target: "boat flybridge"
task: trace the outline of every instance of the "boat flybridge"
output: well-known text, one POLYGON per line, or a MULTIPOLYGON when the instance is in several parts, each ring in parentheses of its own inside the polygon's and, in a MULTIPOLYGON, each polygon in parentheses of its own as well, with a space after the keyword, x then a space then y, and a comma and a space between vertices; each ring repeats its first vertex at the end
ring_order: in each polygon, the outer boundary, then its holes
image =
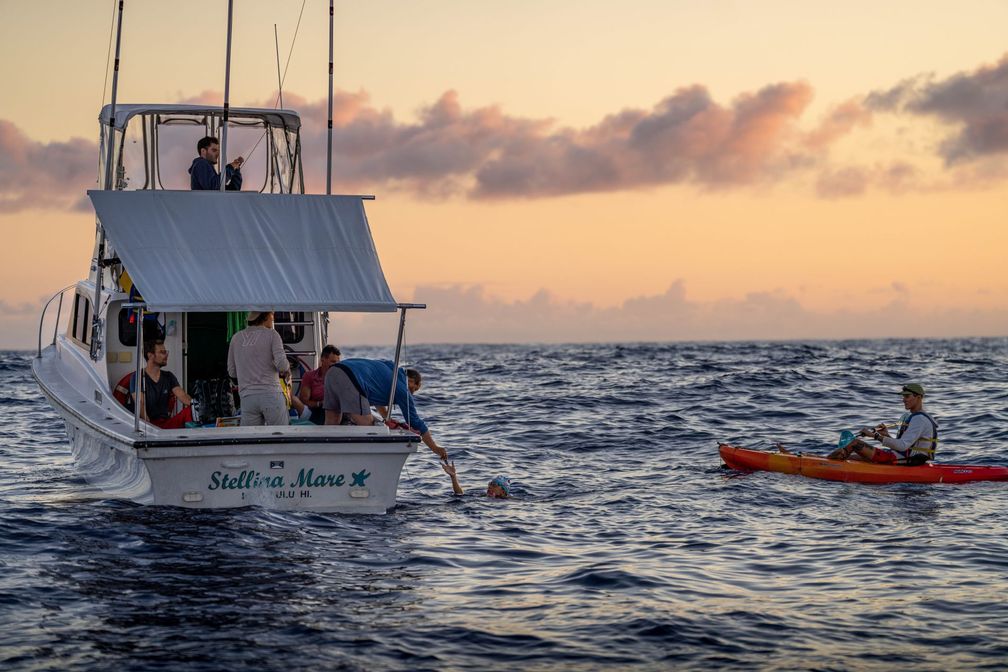
POLYGON ((43 310, 33 375, 65 423, 77 469, 89 482, 114 496, 149 504, 218 509, 254 505, 285 509, 380 513, 394 507, 399 476, 408 455, 418 450, 418 435, 377 422, 372 426, 228 426, 236 405, 226 367, 230 335, 245 325, 246 311, 275 311, 277 328, 292 365, 295 394, 301 375, 317 365, 320 349, 327 343, 328 311, 399 312, 400 344, 406 309, 424 306, 396 303, 384 277, 363 205, 369 196, 304 194, 299 117, 294 111, 179 105, 122 105, 103 108, 99 183, 107 188, 87 192, 97 216, 96 239, 89 278, 57 292, 43 310), (131 375, 140 380, 144 339, 162 338, 170 354, 167 367, 189 393, 202 393, 204 424, 164 430, 146 422, 123 404, 131 375), (242 191, 190 191, 188 170, 198 139, 222 132, 239 150, 256 145, 243 168, 242 191), (52 342, 41 347, 46 310, 56 302, 52 342))

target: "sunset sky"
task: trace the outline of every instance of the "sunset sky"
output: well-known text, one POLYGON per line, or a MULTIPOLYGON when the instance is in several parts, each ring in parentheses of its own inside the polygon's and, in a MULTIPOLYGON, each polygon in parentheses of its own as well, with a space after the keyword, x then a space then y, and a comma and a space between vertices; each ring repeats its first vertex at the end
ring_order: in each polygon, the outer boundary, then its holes
MULTIPOLYGON (((334 193, 376 193, 367 210, 387 277, 397 299, 428 302, 431 309, 410 319, 413 342, 591 341, 1008 335, 1008 3, 1002 1, 850 2, 509 1, 497 3, 444 1, 336 3, 334 193)), ((94 216, 81 200, 96 178, 98 121, 105 79, 113 1, 0 1, 0 218, 5 262, 0 268, 0 348, 33 346, 40 306, 54 291, 85 275, 94 235, 94 216)), ((222 102, 227 1, 125 2, 119 102, 222 102)), ((273 107, 277 90, 274 23, 285 63, 302 1, 236 0, 231 104, 273 107)), ((307 0, 284 87, 285 104, 302 112, 308 191, 324 192, 328 1, 307 0)), ((394 338, 389 317, 338 319, 333 340, 351 343, 394 338)))

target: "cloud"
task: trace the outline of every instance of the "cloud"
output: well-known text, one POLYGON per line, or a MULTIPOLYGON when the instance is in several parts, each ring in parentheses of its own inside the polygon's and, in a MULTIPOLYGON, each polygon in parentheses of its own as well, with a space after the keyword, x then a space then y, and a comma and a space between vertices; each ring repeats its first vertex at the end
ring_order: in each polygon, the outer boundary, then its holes
MULTIPOLYGON (((940 80, 925 75, 907 79, 896 86, 836 105, 819 121, 803 119, 814 93, 807 82, 775 83, 720 104, 702 84, 681 88, 649 108, 621 109, 584 128, 565 127, 550 119, 525 118, 507 114, 499 105, 466 109, 455 91, 447 91, 408 120, 398 120, 390 110, 376 107, 365 91, 335 93, 333 119, 333 172, 338 190, 363 192, 397 190, 427 198, 522 199, 651 188, 680 184, 707 190, 733 189, 813 176, 816 193, 825 199, 858 196, 875 186, 897 192, 922 187, 920 171, 903 158, 872 166, 834 165, 829 150, 844 137, 870 126, 880 113, 935 118, 955 127, 937 149, 955 186, 970 186, 1008 177, 1004 157, 1008 149, 1008 55, 998 63, 940 80)), ((0 213, 35 208, 89 209, 82 193, 95 182, 97 144, 82 139, 45 143, 32 140, 10 122, 0 120, 0 213)), ((325 175, 326 100, 309 101, 288 91, 283 102, 302 113, 305 178, 311 191, 321 191, 325 175)), ((162 179, 166 188, 185 188, 197 127, 175 127, 162 130, 162 179)), ((246 128, 233 131, 238 153, 250 151, 259 134, 246 128)), ((179 100, 183 103, 220 104, 221 93, 209 90, 179 100)), ((260 143, 248 166, 249 173, 262 164, 266 143, 260 143)), ((248 105, 274 107, 275 95, 248 105)))
POLYGON ((729 106, 718 105, 702 85, 679 90, 649 110, 626 110, 584 130, 563 129, 551 130, 546 134, 508 138, 479 168, 471 194, 478 198, 551 196, 578 193, 622 190, 688 182, 706 188, 724 188, 775 180, 795 166, 788 142, 797 131, 796 124, 812 97, 811 87, 803 83, 769 85, 757 92, 740 96, 729 106))
POLYGON ((64 142, 43 143, 32 140, 11 122, 0 119, 0 213, 15 212, 31 208, 82 209, 85 190, 96 182, 97 159, 97 144, 77 137, 64 142))
MULTIPOLYGON (((698 85, 679 90, 650 109, 628 109, 608 116, 586 129, 559 127, 550 119, 529 119, 507 115, 499 106, 465 109, 454 91, 446 92, 432 104, 420 109, 414 121, 398 121, 390 111, 374 107, 365 92, 339 92, 334 99, 333 170, 342 187, 367 191, 386 186, 429 197, 463 196, 474 199, 533 198, 689 183, 705 188, 727 188, 776 180, 808 163, 799 142, 798 121, 812 98, 812 88, 806 83, 782 83, 740 96, 727 106, 715 102, 706 88, 698 85)), ((93 183, 97 157, 96 144, 81 140, 45 145, 33 142, 8 122, 4 122, 1 193, 8 211, 33 207, 73 207, 88 184, 93 183)), ((311 101, 287 92, 284 105, 300 110, 304 120, 303 145, 314 148, 324 147, 327 112, 325 100, 311 101)), ((304 157, 308 182, 318 191, 324 172, 324 154, 315 150, 304 157)), ((179 101, 183 103, 216 103, 222 98, 216 92, 206 91, 179 101)), ((162 160, 162 165, 187 164, 183 156, 191 152, 187 138, 185 147, 162 160)), ((275 98, 252 102, 253 106, 273 107, 275 98)), ((161 169, 169 179, 179 176, 161 169)), ((170 152, 170 143, 160 143, 170 152)))
MULTIPOLYGON (((412 300, 429 304, 427 310, 410 313, 407 337, 413 343, 590 342, 711 340, 755 340, 906 337, 997 336, 1008 334, 1008 309, 968 310, 935 307, 913 308, 910 290, 898 282, 886 289, 894 295, 888 304, 878 309, 857 311, 815 311, 805 308, 796 298, 782 291, 748 293, 744 297, 705 302, 688 300, 684 283, 676 280, 662 293, 633 298, 614 308, 601 308, 590 303, 560 300, 544 289, 523 300, 507 301, 487 295, 482 286, 418 286, 412 300)), ((395 338, 395 316, 367 317, 332 314, 331 339, 341 344, 364 343, 386 343, 395 338)))
MULTIPOLYGON (((677 341, 710 340, 783 340, 903 337, 916 338, 1008 335, 1008 308, 964 309, 936 306, 926 301, 914 301, 914 292, 901 281, 881 286, 876 290, 889 301, 877 309, 816 311, 805 307, 792 295, 783 291, 752 292, 739 297, 708 301, 690 300, 685 283, 677 279, 663 292, 631 298, 614 307, 599 307, 589 302, 562 300, 543 288, 525 299, 509 301, 489 295, 482 285, 424 285, 416 287, 410 300, 428 304, 427 310, 411 311, 407 321, 407 343, 481 343, 677 341)), ((329 340, 340 345, 392 343, 395 339, 398 322, 397 314, 331 313, 329 340)), ((0 312, 7 318, 0 333, 0 348, 35 348, 39 315, 43 300, 14 304, 0 301, 0 312)), ((43 336, 48 340, 53 329, 51 308, 43 336)))
POLYGON ((866 169, 857 167, 849 167, 821 173, 816 184, 817 194, 825 198, 839 198, 860 195, 866 191, 870 180, 870 173, 866 169))
POLYGON ((366 109, 334 130, 334 147, 353 149, 352 161, 339 172, 353 179, 380 180, 388 176, 437 193, 462 192, 472 198, 531 198, 628 189, 676 183, 692 183, 705 187, 737 186, 772 179, 790 166, 785 144, 813 94, 806 83, 774 85, 736 99, 730 106, 718 105, 702 85, 681 89, 649 110, 622 110, 585 129, 557 128, 552 121, 511 118, 496 106, 464 111, 455 92, 447 92, 436 103, 420 111, 417 123, 398 124, 389 114, 368 113, 366 109), (361 135, 373 142, 360 142, 361 135))
POLYGON ((981 157, 1008 153, 1008 54, 999 61, 992 65, 984 65, 970 72, 962 72, 940 80, 931 75, 923 75, 908 79, 887 90, 872 92, 864 102, 869 109, 932 117, 955 126, 956 130, 944 139, 939 150, 947 165, 961 164, 981 157))
POLYGON ((833 108, 819 126, 805 137, 804 142, 810 149, 826 149, 836 141, 859 127, 866 127, 871 125, 873 112, 865 106, 861 100, 851 99, 833 108))
MULTIPOLYGON (((919 179, 919 171, 912 165, 904 161, 897 161, 890 164, 878 164, 871 166, 849 166, 841 168, 825 167, 819 173, 815 185, 817 195, 823 198, 834 199, 858 196, 868 191, 869 187, 876 186, 893 193, 901 193, 908 190, 926 188, 919 179)), ((977 181, 963 180, 964 184, 977 181)), ((938 188, 931 184, 931 189, 938 188)))
POLYGON ((7 317, 16 317, 33 316, 37 318, 41 311, 41 307, 45 300, 44 298, 35 303, 28 302, 12 303, 0 298, 0 313, 7 317))

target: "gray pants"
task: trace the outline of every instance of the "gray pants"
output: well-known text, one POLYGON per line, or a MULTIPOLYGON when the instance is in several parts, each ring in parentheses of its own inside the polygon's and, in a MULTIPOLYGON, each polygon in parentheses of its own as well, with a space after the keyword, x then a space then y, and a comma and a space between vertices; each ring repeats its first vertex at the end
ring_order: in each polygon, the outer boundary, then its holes
POLYGON ((241 395, 241 426, 284 425, 289 425, 289 415, 284 396, 278 387, 275 391, 263 391, 247 392, 241 395))
POLYGON ((327 372, 324 382, 324 399, 323 406, 325 410, 340 413, 346 413, 370 416, 371 412, 369 400, 361 394, 342 368, 334 365, 327 372))

